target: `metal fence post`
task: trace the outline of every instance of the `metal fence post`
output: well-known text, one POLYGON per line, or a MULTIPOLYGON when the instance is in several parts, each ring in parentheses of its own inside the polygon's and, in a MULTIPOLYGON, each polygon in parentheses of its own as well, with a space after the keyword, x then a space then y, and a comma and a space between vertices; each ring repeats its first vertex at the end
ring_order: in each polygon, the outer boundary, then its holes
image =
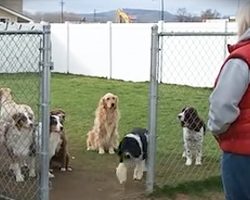
POLYGON ((48 175, 49 169, 48 146, 49 136, 49 103, 50 97, 49 99, 50 87, 50 78, 51 56, 51 51, 50 30, 50 25, 47 25, 43 26, 43 47, 42 68, 42 100, 41 104, 42 110, 41 108, 42 114, 42 134, 41 138, 42 142, 41 151, 41 179, 40 192, 41 200, 48 200, 49 198, 49 179, 48 175))
MULTIPOLYGON (((163 44, 164 40, 163 39, 165 38, 161 37, 159 39, 159 47, 161 51, 159 53, 159 80, 157 80, 161 83, 162 83, 163 73, 162 75, 163 71, 163 49, 164 45, 163 44)), ((160 32, 163 32, 164 30, 164 21, 159 21, 158 23, 160 27, 160 32)))
POLYGON ((108 43, 109 53, 109 59, 108 57, 109 61, 109 70, 108 79, 112 79, 112 75, 113 71, 112 73, 113 67, 112 69, 113 65, 112 67, 113 64, 112 59, 112 50, 113 52, 112 44, 112 25, 113 27, 112 21, 108 21, 107 23, 108 27, 108 38, 109 36, 108 41, 109 45, 108 43))
POLYGON ((154 183, 156 152, 156 133, 157 129, 156 125, 157 117, 157 109, 158 87, 158 70, 159 60, 158 56, 159 52, 159 42, 158 31, 158 27, 159 26, 155 25, 152 27, 151 40, 151 62, 150 79, 149 104, 150 109, 149 110, 149 129, 150 137, 149 135, 148 156, 148 160, 147 165, 148 163, 148 168, 146 184, 146 192, 148 193, 152 193, 154 188, 154 183))

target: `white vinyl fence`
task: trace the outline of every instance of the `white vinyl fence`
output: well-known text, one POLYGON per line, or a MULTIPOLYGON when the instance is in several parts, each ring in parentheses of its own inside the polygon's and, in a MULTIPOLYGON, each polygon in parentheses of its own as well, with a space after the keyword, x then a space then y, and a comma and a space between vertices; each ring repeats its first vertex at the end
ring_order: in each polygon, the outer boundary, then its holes
MULTIPOLYGON (((54 64, 54 72, 78 74, 124 80, 129 81, 149 81, 150 67, 150 40, 151 28, 154 24, 148 23, 117 24, 109 22, 105 24, 94 23, 96 24, 73 24, 69 23, 61 24, 51 24, 52 48, 52 57, 54 64)), ((181 56, 183 58, 170 67, 177 69, 179 68, 185 73, 185 69, 196 68, 199 63, 189 62, 181 62, 181 60, 187 60, 191 57, 204 55, 205 50, 213 48, 221 54, 208 55, 206 52, 204 59, 206 59, 201 67, 206 71, 212 68, 219 69, 226 55, 226 46, 227 42, 225 38, 221 37, 211 43, 206 41, 197 43, 193 37, 194 45, 188 45, 189 53, 181 56), (213 60, 213 66, 211 66, 210 58, 213 60)), ((236 24, 232 22, 218 21, 217 22, 187 23, 165 23, 159 22, 159 31, 172 32, 236 32, 236 24)), ((192 79, 187 80, 183 79, 177 80, 172 80, 171 83, 186 85, 207 87, 211 87, 217 73, 208 76, 207 84, 201 84, 192 79)), ((186 44, 181 42, 176 42, 171 45, 171 40, 168 40, 168 47, 174 49, 180 49, 187 48, 186 44)), ((233 36, 229 42, 236 42, 238 36, 233 36)), ((185 77, 185 74, 180 75, 180 77, 185 77)), ((163 78, 161 82, 166 82, 163 78)))

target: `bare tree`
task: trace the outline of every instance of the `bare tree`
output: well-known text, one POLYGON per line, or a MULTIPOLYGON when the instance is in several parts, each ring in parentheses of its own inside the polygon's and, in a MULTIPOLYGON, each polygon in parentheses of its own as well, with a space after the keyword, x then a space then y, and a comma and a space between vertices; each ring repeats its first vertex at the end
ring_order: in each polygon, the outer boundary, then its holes
POLYGON ((176 17, 177 15, 177 21, 182 22, 196 22, 201 21, 201 20, 200 16, 196 16, 191 14, 188 12, 187 12, 186 8, 179 8, 177 11, 176 17))
POLYGON ((186 22, 189 15, 186 9, 187 8, 179 8, 177 11, 177 20, 180 22, 186 22))
POLYGON ((201 16, 202 20, 213 19, 219 19, 221 15, 219 14, 221 13, 217 12, 217 10, 208 9, 206 10, 201 12, 201 16))

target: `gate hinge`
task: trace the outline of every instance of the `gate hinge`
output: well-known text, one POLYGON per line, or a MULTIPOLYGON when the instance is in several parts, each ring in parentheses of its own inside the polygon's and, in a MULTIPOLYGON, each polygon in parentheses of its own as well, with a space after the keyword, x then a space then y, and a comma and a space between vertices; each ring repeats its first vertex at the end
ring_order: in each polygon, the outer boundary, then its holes
POLYGON ((43 67, 49 67, 50 70, 54 70, 54 63, 53 62, 49 62, 45 64, 44 62, 40 62, 39 65, 43 67))

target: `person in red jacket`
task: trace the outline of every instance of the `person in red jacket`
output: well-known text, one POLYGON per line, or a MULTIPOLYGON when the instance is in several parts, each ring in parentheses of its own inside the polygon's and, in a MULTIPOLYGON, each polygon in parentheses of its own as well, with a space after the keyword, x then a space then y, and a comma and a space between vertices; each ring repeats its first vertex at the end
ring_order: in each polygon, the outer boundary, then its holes
POLYGON ((214 89, 210 96, 209 101, 210 104, 208 118, 208 128, 214 135, 222 151, 221 170, 222 182, 226 200, 250 200, 250 0, 245 5, 240 8, 237 14, 236 19, 238 26, 238 42, 234 45, 228 46, 229 54, 221 68, 218 76, 216 80, 214 89))

